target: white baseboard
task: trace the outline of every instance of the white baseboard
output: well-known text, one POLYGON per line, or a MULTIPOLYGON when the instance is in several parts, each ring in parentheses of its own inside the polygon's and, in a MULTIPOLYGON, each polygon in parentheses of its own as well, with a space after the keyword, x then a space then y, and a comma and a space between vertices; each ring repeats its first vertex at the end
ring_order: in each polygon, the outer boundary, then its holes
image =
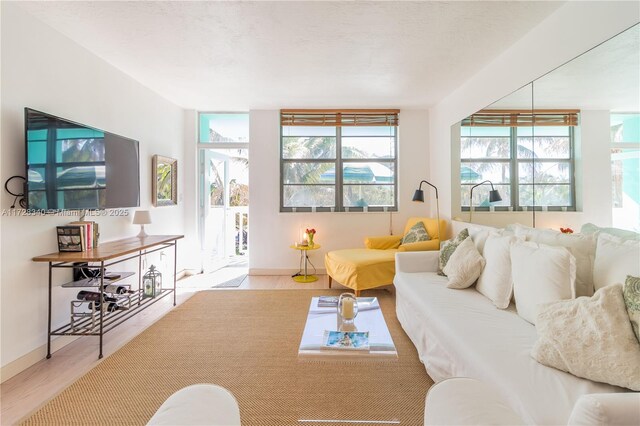
MULTIPOLYGON (((45 344, 0 368, 0 383, 3 383, 18 374, 42 360, 46 358, 47 350, 47 345, 45 344)), ((51 340, 51 353, 55 352, 79 338, 81 336, 61 336, 51 340)))
MULTIPOLYGON (((271 268, 249 268, 249 276, 258 275, 275 276, 286 275, 290 276, 300 271, 296 269, 289 269, 281 268, 283 269, 271 268)), ((315 275, 326 275, 326 269, 322 268, 317 268, 315 275)), ((311 274, 312 270, 309 270, 310 275, 311 274)))

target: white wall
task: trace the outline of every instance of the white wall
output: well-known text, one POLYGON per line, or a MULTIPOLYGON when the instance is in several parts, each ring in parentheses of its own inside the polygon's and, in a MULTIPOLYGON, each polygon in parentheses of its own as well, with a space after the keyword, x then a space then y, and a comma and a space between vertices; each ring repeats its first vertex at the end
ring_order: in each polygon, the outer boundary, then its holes
MULTIPOLYGON (((153 221, 146 229, 150 234, 182 234, 184 202, 175 207, 151 208, 151 156, 158 154, 183 160, 183 114, 181 109, 167 101, 67 38, 24 12, 14 4, 2 2, 1 113, 2 181, 13 175, 25 175, 23 108, 27 106, 135 139, 140 141, 141 208, 150 208, 153 221)), ((54 226, 66 223, 77 218, 53 216, 41 217, 5 216, 1 222, 1 259, 0 292, 2 337, 0 354, 3 380, 44 357, 47 326, 47 264, 31 262, 31 257, 57 251, 54 226)), ((139 228, 132 225, 130 217, 98 217, 102 242, 135 235, 139 228)), ((54 313, 53 326, 61 325, 68 320, 69 306, 73 291, 55 286, 53 296, 54 313)), ((70 278, 70 271, 56 271, 54 278, 58 284, 70 278)), ((1 203, 3 209, 7 209, 14 199, 3 191, 1 203)), ((182 173, 179 178, 179 188, 183 187, 182 173)))
MULTIPOLYGON (((449 218, 457 215, 456 204, 451 196, 459 190, 452 175, 452 144, 445 141, 451 141, 451 126, 471 114, 477 111, 609 38, 637 23, 640 15, 640 2, 614 2, 608 1, 588 2, 576 1, 566 3, 451 94, 437 105, 429 110, 430 130, 430 177, 440 188, 447 188, 441 197, 442 216, 449 218)), ((536 226, 546 227, 555 226, 556 218, 546 213, 536 214, 536 226)), ((474 213, 474 221, 500 226, 506 223, 493 223, 496 216, 484 220, 482 216, 493 216, 489 214, 474 213)), ((579 219, 571 218, 576 215, 568 212, 564 219, 570 223, 582 221, 583 217, 579 219)), ((507 223, 517 221, 515 214, 506 218, 507 223)))
POLYGON ((402 110, 400 114, 398 179, 399 192, 398 197, 399 211, 391 215, 387 213, 280 213, 279 111, 252 110, 250 114, 250 164, 249 168, 250 190, 250 205, 249 209, 250 225, 250 269, 252 274, 273 274, 297 271, 299 262, 299 252, 289 248, 299 237, 299 228, 314 227, 317 231, 315 241, 323 247, 310 253, 310 259, 320 271, 324 271, 324 254, 331 250, 362 247, 365 236, 380 235, 389 235, 390 215, 394 234, 402 233, 407 218, 413 216, 430 216, 429 208, 434 200, 433 193, 426 189, 426 204, 412 203, 411 198, 421 179, 425 179, 428 174, 428 116, 425 110, 402 110))

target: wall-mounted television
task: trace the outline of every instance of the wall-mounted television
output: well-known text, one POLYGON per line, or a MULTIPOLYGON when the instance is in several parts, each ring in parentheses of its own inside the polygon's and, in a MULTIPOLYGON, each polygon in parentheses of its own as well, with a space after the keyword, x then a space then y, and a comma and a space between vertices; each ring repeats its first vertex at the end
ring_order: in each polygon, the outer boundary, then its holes
POLYGON ((131 139, 25 107, 26 170, 27 174, 25 194, 28 209, 56 211, 61 210, 93 210, 114 208, 139 207, 139 142, 131 139))

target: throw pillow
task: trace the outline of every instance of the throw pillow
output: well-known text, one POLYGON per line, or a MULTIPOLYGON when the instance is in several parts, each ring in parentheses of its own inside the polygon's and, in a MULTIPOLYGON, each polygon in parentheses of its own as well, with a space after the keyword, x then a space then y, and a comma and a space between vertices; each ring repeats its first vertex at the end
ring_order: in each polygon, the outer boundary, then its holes
POLYGON ((468 229, 465 228, 454 238, 450 240, 444 241, 441 246, 439 254, 439 267, 440 271, 437 273, 440 275, 444 275, 443 270, 449 260, 449 259, 456 249, 465 239, 469 237, 468 229))
POLYGON ((511 300, 513 289, 513 284, 510 253, 511 245, 519 239, 514 236, 489 236, 485 243, 483 253, 486 264, 478 280, 476 290, 492 301, 497 308, 504 309, 508 307, 511 300))
POLYGON ((423 241, 427 241, 431 239, 427 232, 423 222, 421 220, 411 227, 407 233, 403 238, 401 244, 413 243, 423 241))
POLYGON ((596 239, 594 235, 564 234, 558 231, 548 229, 546 230, 535 230, 529 233, 527 240, 546 245, 565 247, 576 258, 576 294, 572 297, 587 296, 592 296, 594 292, 593 275, 593 265, 596 248, 596 239))
POLYGON ((640 357, 640 346, 632 330, 625 309, 621 285, 612 285, 599 290, 590 298, 582 297, 577 299, 550 303, 542 306, 537 317, 536 328, 538 339, 534 345, 531 354, 535 360, 545 365, 591 380, 610 384, 640 391, 640 369, 637 364, 640 357))
POLYGON ((534 325, 537 312, 537 306, 542 303, 556 301, 564 299, 571 299, 574 290, 576 269, 575 264, 575 259, 568 250, 562 247, 554 247, 528 242, 517 241, 512 244, 510 253, 513 283, 513 288, 517 312, 520 316, 534 325))
POLYGON ((471 237, 467 237, 456 249, 449 259, 443 271, 448 278, 447 288, 462 289, 473 285, 480 275, 485 264, 485 261, 476 248, 471 237))
POLYGON ((623 294, 627 312, 634 332, 640 344, 640 277, 627 276, 625 281, 623 294))
POLYGON ((618 237, 624 240, 640 240, 640 233, 635 232, 616 228, 606 227, 599 227, 591 223, 587 223, 582 226, 580 232, 582 234, 594 234, 603 233, 618 237))
POLYGON ((640 241, 628 240, 624 240, 617 237, 601 233, 598 235, 593 274, 595 291, 605 286, 617 283, 623 284, 627 275, 640 276, 640 241))
POLYGON ((488 237, 494 234, 498 234, 497 230, 489 230, 477 228, 467 228, 470 236, 472 239, 476 248, 481 255, 483 254, 484 246, 488 237))

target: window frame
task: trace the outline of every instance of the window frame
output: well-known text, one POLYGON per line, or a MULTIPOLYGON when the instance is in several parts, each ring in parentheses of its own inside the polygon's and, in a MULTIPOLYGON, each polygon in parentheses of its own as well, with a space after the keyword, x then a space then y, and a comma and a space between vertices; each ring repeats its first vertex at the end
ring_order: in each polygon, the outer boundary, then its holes
MULTIPOLYGON (((335 159, 287 159, 283 157, 284 151, 284 127, 289 127, 280 122, 280 145, 279 149, 280 165, 280 213, 322 212, 398 212, 398 139, 399 125, 393 125, 387 126, 393 129, 391 137, 393 144, 393 158, 343 158, 342 147, 342 126, 328 126, 336 129, 336 154, 335 159), (369 163, 372 162, 384 162, 393 164, 394 176, 392 184, 382 184, 393 188, 393 206, 368 206, 364 207, 344 206, 344 185, 356 185, 373 186, 381 184, 369 184, 364 183, 356 184, 345 184, 343 167, 344 163, 369 163), (313 207, 285 207, 284 202, 285 186, 297 186, 307 186, 317 185, 322 186, 335 186, 334 207, 323 207, 319 206, 313 207), (289 163, 325 164, 333 164, 335 172, 335 182, 331 184, 285 184, 284 179, 285 165, 289 163)), ((349 138, 356 137, 372 137, 370 136, 344 136, 349 138)), ((364 125, 361 127, 370 127, 364 125)))
MULTIPOLYGON (((473 206, 473 212, 492 211, 554 211, 558 212, 571 211, 576 211, 575 149, 575 126, 569 125, 564 126, 560 125, 553 127, 568 127, 569 149, 569 158, 536 158, 528 159, 518 158, 517 152, 518 140, 518 128, 523 126, 509 126, 510 158, 493 158, 481 157, 464 159, 460 152, 460 168, 468 163, 508 163, 510 167, 510 180, 508 184, 502 183, 494 183, 494 185, 509 185, 511 202, 509 206, 473 206), (532 183, 520 182, 519 165, 531 162, 535 168, 535 163, 567 163, 569 167, 569 182, 552 184, 535 182, 535 171, 532 183), (540 186, 550 186, 553 185, 568 185, 570 192, 570 206, 544 206, 536 204, 535 195, 535 187, 540 186), (520 205, 520 185, 531 185, 533 189, 533 206, 520 205)), ((460 204, 461 212, 469 212, 472 207, 463 205, 464 201, 461 196, 460 204)), ((480 182, 466 183, 460 182, 460 191, 466 186, 470 187, 480 182)), ((534 130, 531 138, 534 145, 536 136, 534 130)), ((467 136, 460 135, 460 139, 467 136)))

